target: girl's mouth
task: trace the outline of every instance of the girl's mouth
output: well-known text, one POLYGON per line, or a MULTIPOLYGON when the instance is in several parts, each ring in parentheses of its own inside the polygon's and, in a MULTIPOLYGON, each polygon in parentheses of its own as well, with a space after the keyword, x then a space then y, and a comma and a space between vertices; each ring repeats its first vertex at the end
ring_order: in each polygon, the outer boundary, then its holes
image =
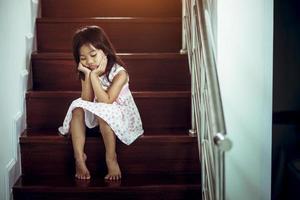
POLYGON ((99 68, 98 67, 98 65, 91 65, 88 67, 92 70, 99 68))

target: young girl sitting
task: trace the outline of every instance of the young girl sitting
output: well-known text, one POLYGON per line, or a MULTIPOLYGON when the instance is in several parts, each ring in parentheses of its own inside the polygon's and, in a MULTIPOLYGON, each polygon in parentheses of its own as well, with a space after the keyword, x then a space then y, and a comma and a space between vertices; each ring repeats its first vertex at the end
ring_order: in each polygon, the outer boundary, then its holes
POLYGON ((144 133, 139 113, 133 98, 129 89, 129 77, 120 58, 116 54, 116 52, 104 31, 100 27, 94 26, 90 26, 81 29, 76 32, 73 38, 73 54, 81 81, 82 90, 81 97, 73 101, 68 110, 62 127, 59 127, 59 131, 63 136, 70 132, 73 146, 76 169, 75 177, 79 179, 90 179, 91 175, 86 165, 86 161, 87 157, 84 151, 86 127, 92 128, 98 125, 103 139, 106 151, 106 162, 108 173, 104 178, 108 180, 117 180, 121 179, 121 171, 117 161, 116 148, 116 136, 124 143, 128 145, 144 133))

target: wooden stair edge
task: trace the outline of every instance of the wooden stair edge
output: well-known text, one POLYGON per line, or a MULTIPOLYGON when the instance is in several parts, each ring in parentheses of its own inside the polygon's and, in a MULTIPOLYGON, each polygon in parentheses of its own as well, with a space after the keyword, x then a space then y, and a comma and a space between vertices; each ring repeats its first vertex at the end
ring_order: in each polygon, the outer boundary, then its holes
MULTIPOLYGON (((134 98, 190 98, 191 92, 189 91, 132 91, 132 94, 134 98)), ((65 97, 76 96, 74 95, 80 96, 80 91, 40 91, 28 90, 26 94, 26 98, 50 98, 65 97)))
MULTIPOLYGON (((179 52, 147 52, 143 53, 117 53, 117 55, 121 57, 123 59, 143 59, 147 58, 156 59, 177 58, 187 58, 187 56, 186 54, 182 54, 179 52)), ((73 57, 71 52, 38 52, 36 51, 32 53, 31 58, 34 59, 39 59, 48 60, 55 59, 72 59, 73 61, 73 57)))
POLYGON ((68 18, 56 18, 50 17, 52 18, 41 17, 43 18, 37 18, 36 21, 37 24, 42 23, 65 23, 84 22, 96 22, 94 21, 109 22, 128 23, 181 23, 182 18, 180 17, 94 17, 68 18))
MULTIPOLYGON (((28 131, 26 129, 21 135, 19 139, 21 144, 34 142, 35 143, 55 143, 60 142, 64 143, 70 141, 70 137, 68 136, 63 136, 58 133, 58 131, 56 132, 52 131, 50 132, 46 132, 40 131, 37 133, 26 132, 28 131)), ((188 135, 188 132, 183 132, 180 134, 171 134, 162 132, 162 133, 151 134, 146 132, 142 136, 137 139, 137 140, 141 140, 144 142, 156 142, 160 143, 171 142, 169 143, 176 142, 181 142, 185 143, 194 142, 198 138, 188 135)), ((86 138, 87 142, 98 142, 100 137, 88 137, 86 138)))
POLYGON ((76 192, 98 192, 100 193, 106 191, 106 192, 117 191, 121 192, 131 190, 156 190, 167 189, 176 190, 180 189, 189 190, 199 190, 201 186, 201 174, 197 173, 192 174, 161 174, 157 175, 151 174, 128 174, 119 181, 113 182, 108 182, 103 180, 103 177, 95 177, 87 182, 81 181, 67 175, 65 176, 46 176, 31 178, 32 177, 20 176, 19 178, 13 187, 14 192, 37 191, 42 192, 76 192))
POLYGON ((161 174, 157 175, 149 174, 136 175, 128 174, 122 177, 122 180, 109 182, 103 180, 103 177, 92 177, 92 179, 88 181, 83 181, 77 180, 73 177, 67 178, 63 176, 50 176, 50 178, 47 176, 36 177, 32 179, 21 176, 13 186, 13 193, 16 200, 24 199, 24 195, 29 198, 40 199, 47 197, 47 199, 57 199, 58 196, 61 199, 70 199, 72 194, 72 199, 80 200, 81 199, 121 199, 125 197, 132 199, 172 199, 176 200, 187 199, 196 199, 201 198, 201 173, 193 173, 195 174, 173 175, 169 175, 161 174))
POLYGON ((101 187, 97 186, 91 187, 83 187, 79 190, 76 186, 76 191, 74 191, 74 187, 64 187, 62 188, 50 186, 27 186, 17 185, 18 183, 16 183, 16 184, 13 188, 13 189, 15 193, 24 192, 29 192, 50 193, 54 193, 52 192, 59 193, 67 193, 69 192, 73 194, 84 192, 96 193, 109 192, 125 192, 123 193, 133 192, 137 190, 139 190, 139 192, 144 192, 148 190, 150 191, 153 190, 161 191, 162 189, 166 190, 170 190, 174 191, 183 190, 187 191, 188 190, 201 190, 201 184, 188 184, 184 183, 181 185, 162 185, 162 184, 146 186, 142 186, 120 187, 122 188, 114 187, 101 187))

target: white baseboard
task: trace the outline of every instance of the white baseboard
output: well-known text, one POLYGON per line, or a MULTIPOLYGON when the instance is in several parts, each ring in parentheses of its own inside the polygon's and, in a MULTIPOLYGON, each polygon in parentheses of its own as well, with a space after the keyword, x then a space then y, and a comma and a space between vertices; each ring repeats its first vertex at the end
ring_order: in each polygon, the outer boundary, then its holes
POLYGON ((25 128, 24 123, 24 112, 19 111, 16 114, 13 118, 12 122, 11 143, 12 152, 10 161, 6 164, 5 169, 4 179, 5 189, 5 200, 10 200, 12 197, 12 188, 14 184, 20 176, 21 174, 21 167, 20 154, 19 137, 21 133, 25 128))
POLYGON ((19 111, 14 117, 13 119, 12 128, 12 132, 11 137, 13 152, 13 158, 14 160, 18 160, 18 156, 19 147, 18 143, 20 134, 24 131, 25 128, 23 124, 24 118, 24 113, 23 113, 19 111))
POLYGON ((14 184, 19 177, 21 173, 20 170, 20 164, 17 160, 13 159, 11 159, 5 167, 5 173, 4 177, 5 185, 5 200, 9 200, 12 199, 12 188, 14 184))
POLYGON ((21 175, 21 171, 20 158, 19 160, 11 159, 6 166, 5 174, 5 178, 6 194, 5 196, 6 200, 8 200, 12 199, 12 188, 15 183, 20 176, 21 175))

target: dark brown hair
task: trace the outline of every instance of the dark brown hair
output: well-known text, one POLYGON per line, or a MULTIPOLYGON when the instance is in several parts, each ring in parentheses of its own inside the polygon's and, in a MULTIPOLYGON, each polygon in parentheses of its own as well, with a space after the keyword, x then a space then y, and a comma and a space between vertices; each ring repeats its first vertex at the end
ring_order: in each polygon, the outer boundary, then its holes
MULTIPOLYGON (((80 60, 80 49, 83 45, 88 44, 92 44, 95 48, 100 49, 104 52, 107 57, 108 60, 105 72, 108 81, 111 81, 108 79, 108 75, 111 70, 111 69, 116 62, 124 67, 125 67, 125 65, 121 59, 116 55, 116 51, 103 29, 97 26, 87 26, 76 31, 73 37, 73 56, 76 63, 76 71, 80 60)), ((79 77, 84 80, 85 76, 82 72, 79 72, 79 77)))

